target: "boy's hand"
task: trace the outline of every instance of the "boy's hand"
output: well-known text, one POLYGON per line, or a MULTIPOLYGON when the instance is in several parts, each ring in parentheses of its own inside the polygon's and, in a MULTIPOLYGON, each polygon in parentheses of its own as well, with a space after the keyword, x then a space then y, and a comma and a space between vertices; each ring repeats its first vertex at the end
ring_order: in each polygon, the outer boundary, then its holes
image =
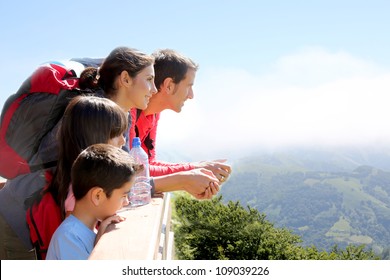
POLYGON ((97 235, 96 236, 95 241, 95 245, 96 245, 98 241, 105 232, 107 228, 110 224, 117 223, 121 222, 126 220, 126 218, 116 214, 114 215, 109 217, 102 221, 99 226, 97 235))

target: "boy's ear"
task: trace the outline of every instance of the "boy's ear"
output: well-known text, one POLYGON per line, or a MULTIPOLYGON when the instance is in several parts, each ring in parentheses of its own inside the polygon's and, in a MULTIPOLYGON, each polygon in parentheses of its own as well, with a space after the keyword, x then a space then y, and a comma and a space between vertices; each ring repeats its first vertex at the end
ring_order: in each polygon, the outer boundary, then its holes
POLYGON ((95 187, 90 190, 91 194, 91 200, 94 205, 97 206, 102 202, 105 197, 106 197, 104 192, 102 188, 97 186, 98 187, 95 187))

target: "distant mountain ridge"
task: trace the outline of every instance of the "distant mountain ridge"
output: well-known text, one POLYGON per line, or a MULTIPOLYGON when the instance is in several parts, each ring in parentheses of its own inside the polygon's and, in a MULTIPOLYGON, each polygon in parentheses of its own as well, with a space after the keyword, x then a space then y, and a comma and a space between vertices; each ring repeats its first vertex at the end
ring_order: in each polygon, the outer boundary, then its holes
POLYGON ((302 149, 248 157, 237 160, 233 162, 234 169, 231 177, 220 190, 224 201, 231 200, 235 201, 239 200, 243 205, 249 205, 266 214, 268 219, 277 226, 289 228, 302 237, 304 246, 316 245, 316 247, 329 250, 335 243, 343 247, 350 243, 357 244, 365 244, 379 253, 387 251, 390 243, 390 153, 376 149, 344 149, 314 150, 302 149))

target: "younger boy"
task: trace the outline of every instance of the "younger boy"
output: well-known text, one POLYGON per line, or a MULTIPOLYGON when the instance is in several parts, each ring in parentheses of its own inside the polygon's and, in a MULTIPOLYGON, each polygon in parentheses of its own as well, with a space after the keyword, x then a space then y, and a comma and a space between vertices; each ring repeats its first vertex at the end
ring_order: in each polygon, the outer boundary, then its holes
POLYGON ((128 195, 133 184, 135 176, 144 166, 136 164, 129 154, 121 149, 108 144, 95 144, 82 151, 73 164, 71 174, 71 180, 74 194, 76 201, 73 213, 67 218, 62 223, 55 232, 50 243, 46 259, 59 260, 66 260, 87 259, 92 251, 95 245, 104 233, 109 224, 114 223, 122 222, 125 218, 116 215, 116 211, 129 203, 128 199, 128 195), (98 221, 102 221, 97 232, 96 227, 98 221))

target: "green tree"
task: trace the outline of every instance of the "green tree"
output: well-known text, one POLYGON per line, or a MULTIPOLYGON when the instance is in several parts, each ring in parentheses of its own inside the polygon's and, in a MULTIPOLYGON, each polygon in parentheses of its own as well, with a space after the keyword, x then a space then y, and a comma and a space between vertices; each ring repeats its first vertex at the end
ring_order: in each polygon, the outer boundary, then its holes
POLYGON ((174 224, 176 255, 179 259, 192 260, 205 260, 209 259, 220 260, 288 260, 311 259, 371 259, 376 257, 371 253, 364 252, 363 247, 350 246, 344 251, 335 247, 331 253, 317 250, 314 246, 306 248, 300 246, 301 238, 285 228, 277 228, 266 219, 265 215, 250 207, 245 208, 238 202, 230 201, 226 204, 222 203, 222 195, 208 201, 199 201, 184 195, 175 195, 174 202, 174 224))
POLYGON ((365 250, 365 246, 363 245, 349 245, 344 249, 339 249, 337 245, 335 245, 332 249, 330 255, 335 257, 335 259, 346 260, 356 260, 379 259, 379 257, 374 254, 373 251, 369 250, 365 250))

